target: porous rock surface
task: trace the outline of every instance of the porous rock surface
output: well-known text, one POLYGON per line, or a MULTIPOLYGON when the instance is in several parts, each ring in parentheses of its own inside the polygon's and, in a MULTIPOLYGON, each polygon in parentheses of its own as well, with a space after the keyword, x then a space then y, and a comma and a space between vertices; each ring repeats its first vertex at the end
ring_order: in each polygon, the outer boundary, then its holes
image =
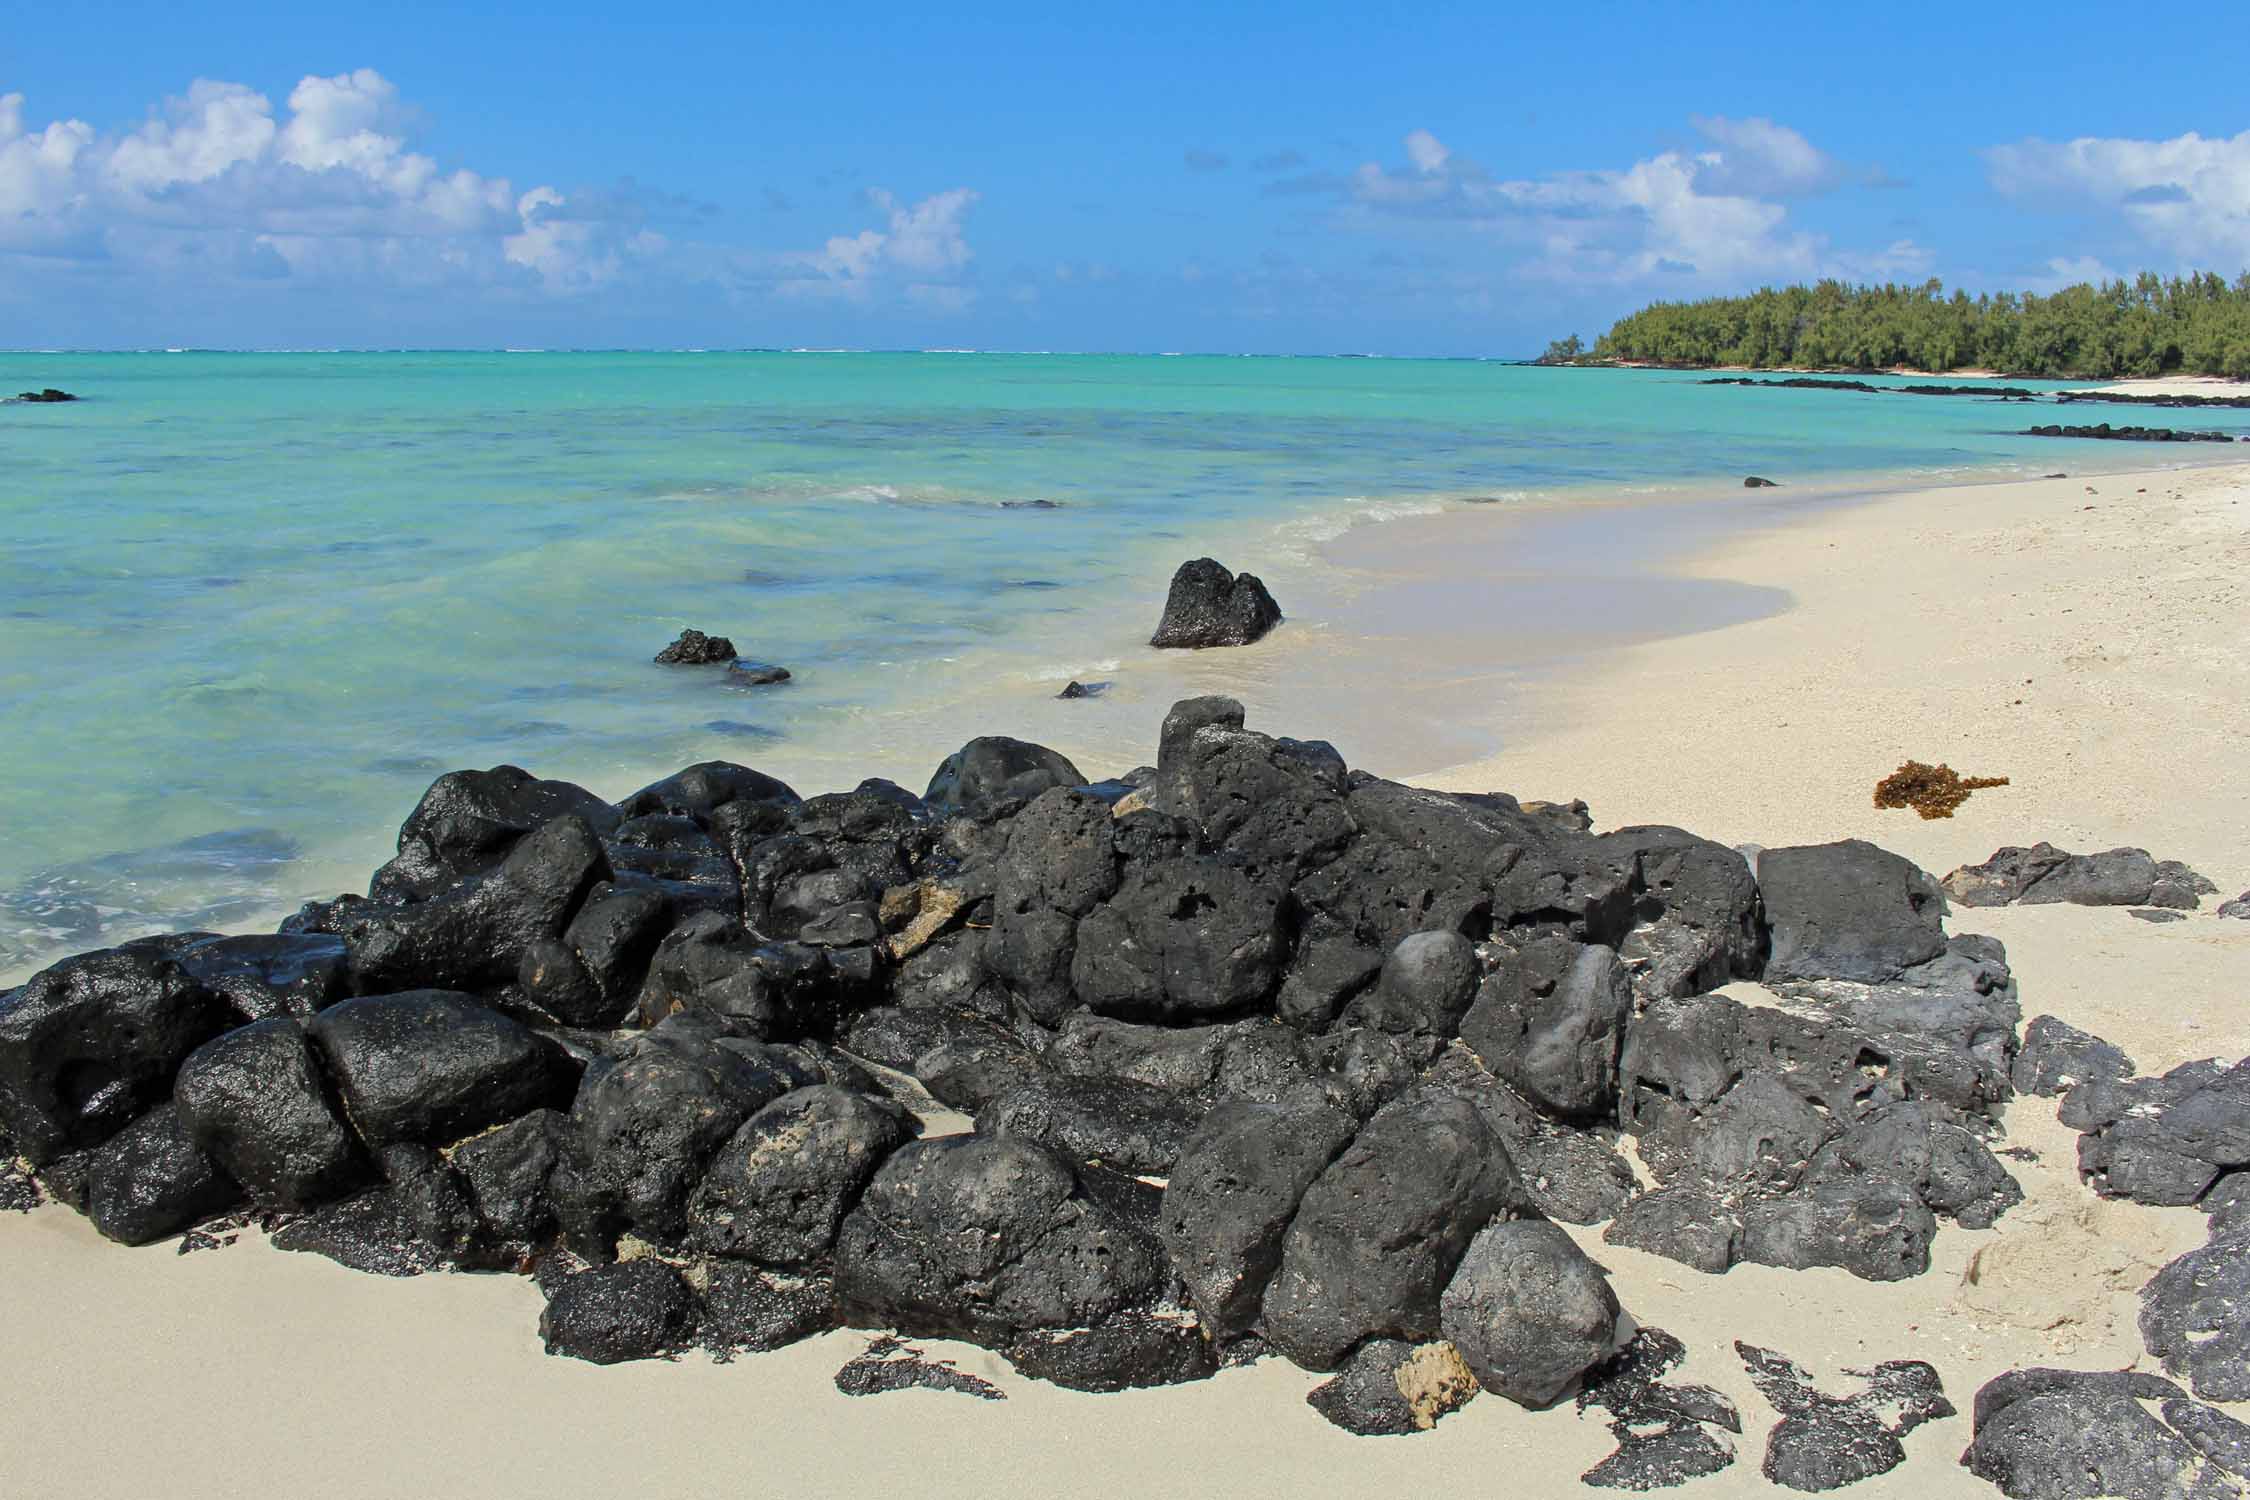
MULTIPOLYGON (((2143 1081, 2097 1046, 2049 1025, 2019 1058, 2016 989, 1998 942, 1945 932, 1943 890, 1909 862, 1857 841, 1744 854, 1672 827, 1592 832, 1586 810, 1416 789, 1350 769, 1330 745, 1254 732, 1231 699, 1193 699, 1167 715, 1154 766, 1099 784, 1049 748, 986 736, 945 760, 921 797, 885 781, 811 798, 746 766, 706 761, 615 801, 511 767, 449 773, 432 784, 367 893, 311 903, 271 939, 178 934, 68 959, 0 997, 0 1136, 25 1198, 29 1171, 129 1243, 218 1227, 247 1202, 287 1244, 390 1275, 458 1268, 531 1272, 548 1294, 548 1347, 602 1363, 707 1348, 730 1358, 840 1325, 984 1343, 1024 1375, 1090 1391, 1191 1380, 1267 1351, 1338 1377, 1313 1404, 1355 1431, 1419 1431, 1480 1386, 1532 1408, 1581 1389, 1632 1437, 1588 1482, 1640 1488, 1723 1467, 1739 1420, 1721 1398, 1660 1380, 1680 1355, 1621 1309, 1606 1276, 1555 1220, 1716 1273, 1743 1259, 1886 1279, 1920 1273, 1939 1220, 1988 1225, 2019 1196, 1987 1145, 2014 1090, 2072 1088, 2101 1182, 2193 1201, 2250 1159, 2237 1076, 2220 1068, 2143 1081), (964 1133, 925 1132, 933 1101, 975 1117, 964 1133)), ((1797 1477, 1839 1476, 1893 1451, 1895 1422, 1843 1458, 1818 1434, 1768 1462, 1797 1477)), ((1919 1411, 1941 1399, 1889 1365, 1869 1378, 1919 1411)), ((1835 1428, 1837 1401, 1803 1396, 1804 1427, 1835 1428)))

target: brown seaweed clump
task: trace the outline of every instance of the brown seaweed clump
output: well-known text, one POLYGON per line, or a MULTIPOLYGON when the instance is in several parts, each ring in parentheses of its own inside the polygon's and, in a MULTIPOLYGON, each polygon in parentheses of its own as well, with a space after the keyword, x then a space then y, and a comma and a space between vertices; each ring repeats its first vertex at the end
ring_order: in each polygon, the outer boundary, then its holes
POLYGON ((1932 766, 1910 759, 1874 787, 1874 806, 1880 809, 1911 807, 1925 820, 1951 817, 1975 790, 2009 785, 2008 777, 1963 777, 1945 764, 1932 766))

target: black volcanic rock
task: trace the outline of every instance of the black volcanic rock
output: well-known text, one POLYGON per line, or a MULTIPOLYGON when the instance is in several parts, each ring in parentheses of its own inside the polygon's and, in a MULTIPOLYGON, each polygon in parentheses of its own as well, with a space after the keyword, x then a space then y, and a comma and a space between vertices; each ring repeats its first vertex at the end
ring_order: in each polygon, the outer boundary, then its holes
POLYGON ((1283 620, 1282 613, 1260 579, 1250 574, 1236 575, 1214 559, 1202 558, 1182 564, 1172 579, 1163 614, 1150 645, 1160 648, 1201 648, 1244 645, 1257 641, 1283 620))
POLYGON ((1440 1298, 1474 1236, 1497 1216, 1527 1207, 1520 1179, 1499 1142, 1472 1106, 1447 1090, 1427 1088, 1402 1096, 1376 1115, 1345 1150, 1308 1188, 1283 1242, 1281 1262, 1264 1295, 1262 1333, 1279 1350, 1304 1368, 1332 1371, 1361 1339, 1378 1336, 1420 1341, 1439 1336, 1440 1298))
POLYGON ((184 1133, 175 1104, 161 1105, 93 1151, 89 1162, 86 1215, 103 1235, 122 1244, 138 1245, 165 1238, 230 1209, 242 1200, 242 1190, 184 1133))
POLYGON ((906 1333, 1005 1342, 1028 1330, 1084 1328, 1150 1299, 1162 1280, 1165 1255, 1151 1233, 1083 1191, 1069 1164, 1046 1147, 1017 1137, 974 1134, 909 1143, 888 1158, 841 1229, 835 1256, 836 1290, 848 1316, 906 1333))
POLYGON ((2213 1500, 2241 1494, 2250 1471, 2250 1427, 2188 1397, 2176 1384, 2153 1375, 2126 1371, 2084 1372, 2032 1367, 2008 1372, 1984 1384, 1974 1400, 1974 1438, 1960 1462, 2014 1500, 2073 1500, 2093 1496, 2127 1497, 2131 1500, 2213 1500))
POLYGON ((2124 848, 2077 856, 2045 842, 2029 847, 2002 847, 1985 864, 1960 867, 1943 878, 1944 889, 1955 899, 1969 906, 2059 903, 2194 910, 2203 896, 2217 892, 2215 884, 2178 861, 2157 861, 2143 849, 2124 848))
POLYGON ((323 1012, 306 1029, 319 1047, 351 1121, 361 1138, 376 1148, 404 1142, 444 1146, 536 1109, 568 1105, 579 1073, 561 1049, 467 995, 421 990, 350 1000, 323 1012))
POLYGON ((522 838, 558 817, 575 813, 601 834, 616 826, 617 815, 596 795, 569 782, 542 780, 517 767, 504 764, 485 771, 466 770, 447 773, 434 782, 400 828, 396 857, 375 874, 369 894, 387 902, 427 900, 466 876, 496 867, 522 838))
POLYGON ((1086 779, 1066 757, 1042 746, 1004 736, 985 736, 974 739, 945 760, 934 773, 922 798, 938 816, 957 814, 980 817, 1011 811, 1051 788, 1081 786, 1086 779))
POLYGON ((1159 1230, 1185 1287, 1187 1298, 1214 1340, 1237 1338, 1257 1326, 1264 1290, 1281 1260, 1283 1238, 1305 1193, 1354 1136, 1356 1122, 1326 1106, 1293 1110, 1266 1104, 1239 1101, 1211 1112, 1191 1135, 1169 1173, 1159 1230))
POLYGON ((692 1338, 695 1301, 691 1288, 676 1269, 660 1261, 645 1259, 590 1268, 567 1278, 554 1292, 540 1318, 540 1333, 549 1354, 561 1354, 599 1364, 660 1357, 684 1348, 692 1338))
POLYGON ((198 1049, 180 1069, 176 1097, 184 1133, 261 1204, 296 1210, 343 1195, 372 1176, 366 1157, 333 1100, 313 1046, 295 1020, 275 1017, 233 1030, 198 1049))
POLYGON ((106 1139, 169 1095, 176 1070, 193 1049, 231 1024, 235 1017, 222 997, 198 981, 163 946, 143 943, 89 953, 64 960, 0 996, 0 1133, 14 1138, 17 1151, 35 1166, 106 1139))
POLYGON ((707 634, 699 630, 688 628, 655 656, 654 661, 660 664, 708 665, 733 662, 736 658, 736 649, 731 639, 707 634))

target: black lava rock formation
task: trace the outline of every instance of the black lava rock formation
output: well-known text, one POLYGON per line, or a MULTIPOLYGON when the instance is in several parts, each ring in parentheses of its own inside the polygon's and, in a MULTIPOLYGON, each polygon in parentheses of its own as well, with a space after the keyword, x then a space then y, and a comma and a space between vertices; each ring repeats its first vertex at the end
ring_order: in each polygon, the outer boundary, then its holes
POLYGON ((1261 638, 1282 621, 1282 613, 1261 580, 1249 574, 1236 575, 1214 559, 1204 558, 1183 563, 1172 578, 1163 614, 1150 645, 1161 648, 1200 648, 1246 645, 1261 638))
MULTIPOLYGON (((1593 831, 1585 808, 1416 789, 1350 769, 1331 745, 1252 732, 1232 700, 1195 699, 1166 717, 1154 767, 1098 784, 1049 748, 988 736, 947 758, 920 797, 884 781, 810 799, 747 766, 706 761, 615 801, 511 767, 449 773, 430 786, 367 892, 310 904, 272 938, 174 934, 67 959, 0 997, 0 1204, 52 1193, 119 1241, 214 1245, 258 1213, 282 1244, 385 1275, 496 1269, 538 1278, 548 1348, 595 1362, 764 1350, 838 1326, 983 1343, 1025 1376, 1092 1392, 1192 1380, 1266 1351, 1337 1377, 1312 1404, 1352 1431, 1419 1432, 1479 1390, 1536 1409, 1580 1391, 1612 1414, 1624 1446, 1588 1482, 1639 1488, 1723 1467, 1740 1417, 1712 1392, 1661 1384, 1680 1351, 1634 1323, 1560 1220, 1715 1273, 1744 1260, 1890 1279, 1922 1272, 1939 1219, 1986 1226, 2020 1196, 1987 1144, 2012 1093, 2067 1088, 2099 1187, 2250 1218, 2221 1183, 2250 1162, 2250 1074, 2208 1067, 2143 1081, 2095 1040, 2042 1021, 2019 1054, 2016 990, 1998 942, 1945 932, 1940 885, 1901 858, 1857 841, 1743 854, 1673 827, 1593 831), (932 1098, 975 1121, 940 1134, 932 1098), (1655 1181, 1645 1188, 1621 1154, 1628 1137, 1655 1181), (1715 993, 1736 980, 1763 981, 1762 999, 1715 993)), ((2151 1288, 2150 1342, 2202 1390, 2233 1391, 2242 1351, 2204 1333, 2233 1312, 2237 1240, 2151 1288)), ((1816 1392, 1762 1354, 1760 1375, 1797 1404, 1768 1468, 1810 1483, 1880 1468, 1906 1428, 1816 1392)), ((846 1385, 963 1384, 888 1347, 846 1385)), ((1902 1412, 1943 1402, 1916 1367, 1884 1366, 1868 1378, 1902 1412)), ((1256 580, 1228 580, 1270 626, 1256 580)))

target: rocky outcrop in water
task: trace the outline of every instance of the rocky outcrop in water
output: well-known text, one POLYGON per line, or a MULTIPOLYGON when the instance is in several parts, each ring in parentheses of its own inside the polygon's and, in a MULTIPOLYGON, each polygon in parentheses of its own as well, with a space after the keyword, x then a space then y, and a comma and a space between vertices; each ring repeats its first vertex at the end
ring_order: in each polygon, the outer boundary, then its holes
POLYGON ((706 634, 698 629, 683 629, 679 637, 657 654, 654 660, 659 664, 700 665, 731 663, 736 659, 736 648, 730 638, 706 634))
POLYGON ((65 391, 50 387, 31 391, 24 391, 9 399, 14 402, 38 404, 49 404, 75 401, 81 398, 65 391))
POLYGON ((1282 621, 1282 613, 1261 580, 1248 573, 1237 575, 1211 558, 1202 558, 1180 565, 1171 582, 1163 614, 1150 643, 1154 647, 1197 649, 1250 644, 1261 638, 1282 621))
POLYGON ((2114 426, 2105 422, 2092 425, 2045 424, 2025 429, 2022 435, 2038 437, 2158 442, 2207 442, 2232 443, 2238 441, 2234 434, 2222 432, 2135 426, 2114 426))
MULTIPOLYGON (((1192 1380, 1265 1352, 1338 1377, 1313 1404, 1354 1431, 1420 1431, 1477 1389, 1531 1408, 1561 1401, 1597 1370, 1608 1409, 1636 1435, 1596 1483, 1658 1482, 1725 1463, 1732 1408, 1657 1379, 1676 1359, 1639 1341, 1604 1272, 1559 1221, 1717 1273, 1742 1260, 1892 1279, 1922 1272, 1939 1220, 1988 1226, 2019 1194, 1986 1143, 2014 1087, 2121 1085, 2098 1047, 2048 1028, 2018 1057, 2016 989, 1998 942, 1945 932, 1940 886, 1905 860, 1858 841, 1743 854, 1671 827, 1592 832, 1583 805, 1529 809, 1507 795, 1426 792, 1349 769, 1331 746, 1252 732, 1239 703, 1203 698, 1174 706, 1151 768, 1099 784, 1049 748, 988 736, 946 759, 921 797, 884 781, 810 799, 749 767, 707 761, 613 802, 506 766, 434 782, 365 894, 312 903, 273 938, 157 937, 64 961, 0 998, 0 1131, 28 1169, 115 1239, 144 1243, 244 1212, 272 1215, 278 1244, 392 1275, 463 1269, 530 1271, 550 1296, 541 1332, 552 1350, 604 1363, 706 1348, 730 1357, 842 1325, 983 1343, 1028 1377, 1092 1391, 1192 1380), (932 1098, 975 1119, 944 1134, 932 1098), (1655 1181, 1646 1189, 1621 1154, 1628 1138, 1655 1181)), ((2153 1148, 2223 1173, 2241 1155, 2181 1104, 2165 1114, 2096 1111, 2110 1181, 2153 1148)), ((1807 1397, 1810 1425, 1874 1456, 1829 1461, 1830 1437, 1807 1437, 1803 1473, 1837 1475, 1890 1454, 1903 1427, 1836 1416, 1847 1403, 1807 1397)), ((869 1389, 922 1374, 867 1371, 869 1389)))

